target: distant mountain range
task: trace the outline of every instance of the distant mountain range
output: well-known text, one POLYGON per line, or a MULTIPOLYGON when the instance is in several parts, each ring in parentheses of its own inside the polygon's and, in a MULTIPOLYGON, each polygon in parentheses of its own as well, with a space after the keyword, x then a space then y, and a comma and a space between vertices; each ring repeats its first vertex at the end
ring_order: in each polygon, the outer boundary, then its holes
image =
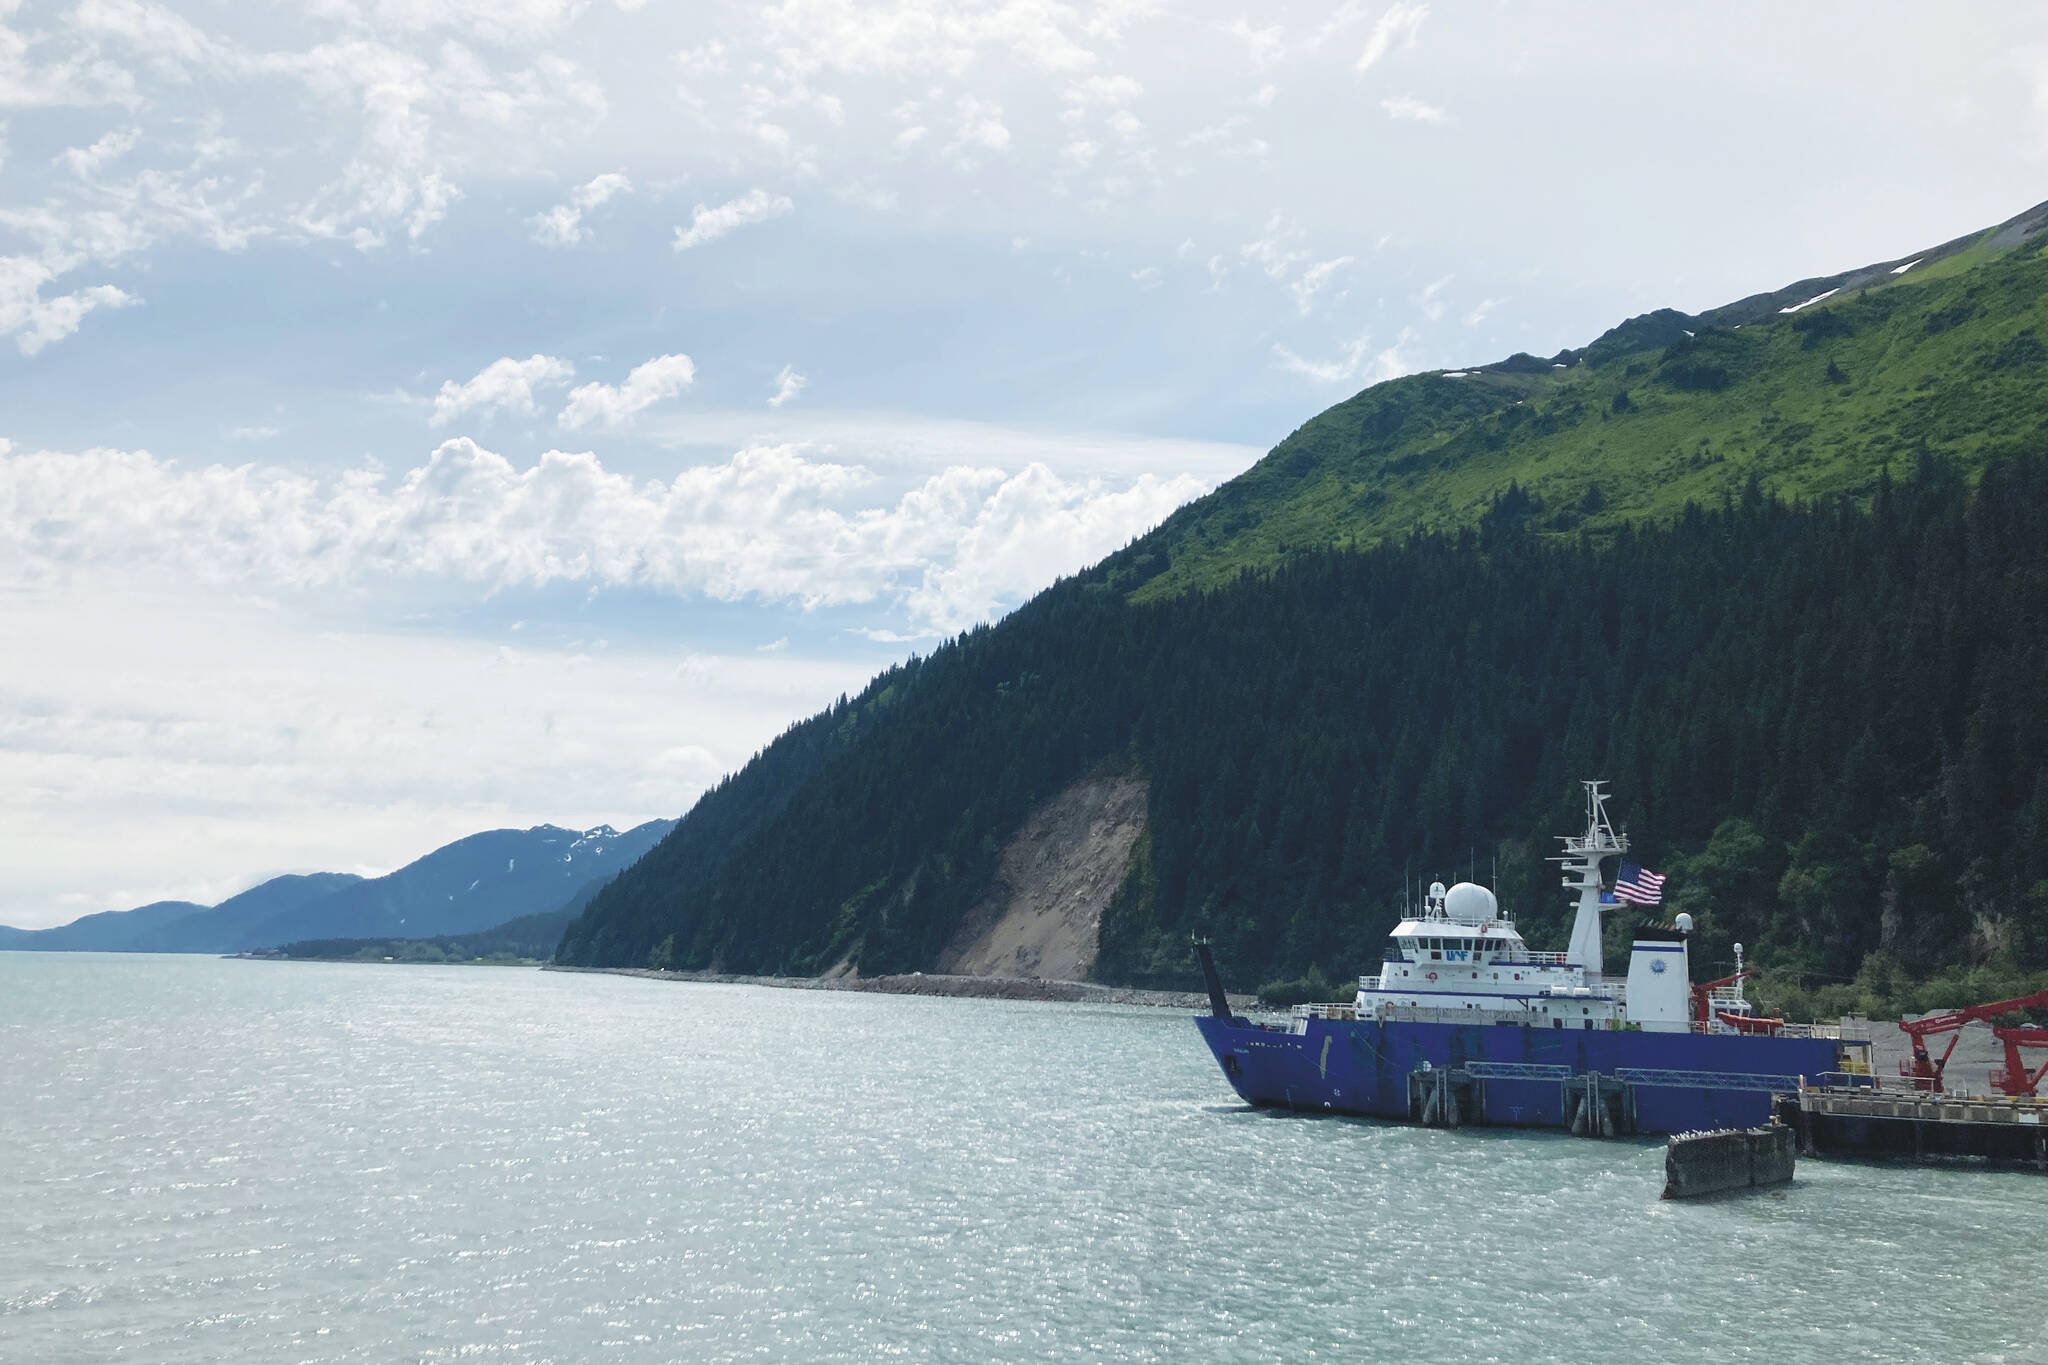
POLYGON ((345 872, 278 876, 211 907, 180 901, 155 902, 132 910, 91 914, 67 925, 38 931, 0 926, 0 949, 16 950, 226 953, 273 947, 295 940, 339 938, 416 938, 477 933, 521 917, 561 910, 632 864, 675 824, 657 819, 621 833, 606 825, 579 832, 554 826, 487 831, 453 842, 387 875, 369 880, 345 872))
POLYGON ((421 937, 329 938, 291 941, 265 953, 285 958, 318 960, 395 961, 417 963, 535 961, 552 957, 565 929, 607 883, 593 880, 560 908, 519 917, 475 933, 421 937))

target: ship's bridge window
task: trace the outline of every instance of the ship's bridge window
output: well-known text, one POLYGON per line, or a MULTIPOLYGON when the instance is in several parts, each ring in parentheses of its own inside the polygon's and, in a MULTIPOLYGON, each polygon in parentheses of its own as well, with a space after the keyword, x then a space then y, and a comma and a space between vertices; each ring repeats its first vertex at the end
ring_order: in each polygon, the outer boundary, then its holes
POLYGON ((1390 937, 1385 952, 1385 959, 1391 961, 1407 961, 1405 942, 1401 937, 1390 937))

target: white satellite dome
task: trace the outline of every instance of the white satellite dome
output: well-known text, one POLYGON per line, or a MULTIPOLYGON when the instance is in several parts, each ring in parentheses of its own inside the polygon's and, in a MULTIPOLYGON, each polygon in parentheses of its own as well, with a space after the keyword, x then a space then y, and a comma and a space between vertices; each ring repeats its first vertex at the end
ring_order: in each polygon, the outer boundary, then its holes
POLYGON ((1497 918, 1497 901, 1493 893, 1486 888, 1470 882, 1460 882, 1449 889, 1445 896, 1445 909, 1449 918, 1455 922, 1467 925, 1480 925, 1497 918))

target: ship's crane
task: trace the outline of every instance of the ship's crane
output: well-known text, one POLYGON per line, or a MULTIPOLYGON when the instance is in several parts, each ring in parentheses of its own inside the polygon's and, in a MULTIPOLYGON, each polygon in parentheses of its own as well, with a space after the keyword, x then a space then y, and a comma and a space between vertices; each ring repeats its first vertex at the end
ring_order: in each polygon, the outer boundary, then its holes
POLYGON ((1993 1026, 1994 1037, 2005 1047, 2005 1065, 2001 1068, 1994 1068, 1989 1077, 1991 1085, 2003 1093, 2016 1098, 2036 1095, 2043 1079, 2048 1076, 2048 1061, 2030 1072, 2021 1056, 2021 1048, 2048 1049, 2048 1028, 2025 1026, 1993 1026))
POLYGON ((1746 979, 1758 975, 1758 968, 1743 968, 1728 976, 1692 986, 1694 1021, 1704 1026, 1714 1019, 1718 1003, 1712 997, 1715 991, 1735 985, 1746 979))
MULTIPOLYGON (((2008 1012, 2031 1008, 2048 1008, 2048 990, 2019 998, 1947 1011, 1900 1023, 1900 1028, 1912 1039, 1912 1055, 1900 1063, 1900 1075, 1913 1080, 1916 1089, 1933 1092, 1942 1088, 1944 1067, 1960 1039, 1953 1035, 1938 1060, 1931 1055, 1926 1038, 1942 1034, 1956 1035, 1969 1022, 1986 1021, 2008 1012)), ((2029 1095, 2048 1072, 2048 1065, 2031 1074, 2020 1059, 2019 1049, 2031 1046, 2048 1046, 2048 1030, 2027 1028, 1994 1028, 1994 1034, 2006 1044, 2007 1066, 1994 1074, 1993 1083, 2008 1095, 2029 1095)))

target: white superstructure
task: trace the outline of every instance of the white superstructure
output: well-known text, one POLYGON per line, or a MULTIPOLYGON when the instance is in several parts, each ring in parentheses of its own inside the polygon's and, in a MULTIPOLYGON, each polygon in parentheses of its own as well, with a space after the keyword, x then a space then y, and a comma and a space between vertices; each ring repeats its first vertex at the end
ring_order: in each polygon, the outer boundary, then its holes
POLYGON ((1530 951, 1511 921, 1501 915, 1491 890, 1465 882, 1447 888, 1440 882, 1431 885, 1419 914, 1403 919, 1389 938, 1380 975, 1360 979, 1356 1008, 1360 1018, 1390 1018, 1415 1009, 1532 1014, 1545 1027, 1611 1028, 1624 1019, 1626 992, 1619 986, 1598 981, 1565 953, 1530 951))
POLYGON ((1606 814, 1603 782, 1586 782, 1587 826, 1583 834, 1564 839, 1564 886, 1577 894, 1570 950, 1564 953, 1531 951, 1490 890, 1469 882, 1431 885, 1418 912, 1404 918, 1389 938, 1380 975, 1361 977, 1354 1007, 1356 1018, 1511 1021, 1536 1027, 1609 1030, 1627 1025, 1650 1031, 1685 1031, 1693 1026, 1689 963, 1690 916, 1680 915, 1676 927, 1645 926, 1636 935, 1627 985, 1603 979, 1601 955, 1602 861, 1627 851, 1627 838, 1613 829, 1606 814))

